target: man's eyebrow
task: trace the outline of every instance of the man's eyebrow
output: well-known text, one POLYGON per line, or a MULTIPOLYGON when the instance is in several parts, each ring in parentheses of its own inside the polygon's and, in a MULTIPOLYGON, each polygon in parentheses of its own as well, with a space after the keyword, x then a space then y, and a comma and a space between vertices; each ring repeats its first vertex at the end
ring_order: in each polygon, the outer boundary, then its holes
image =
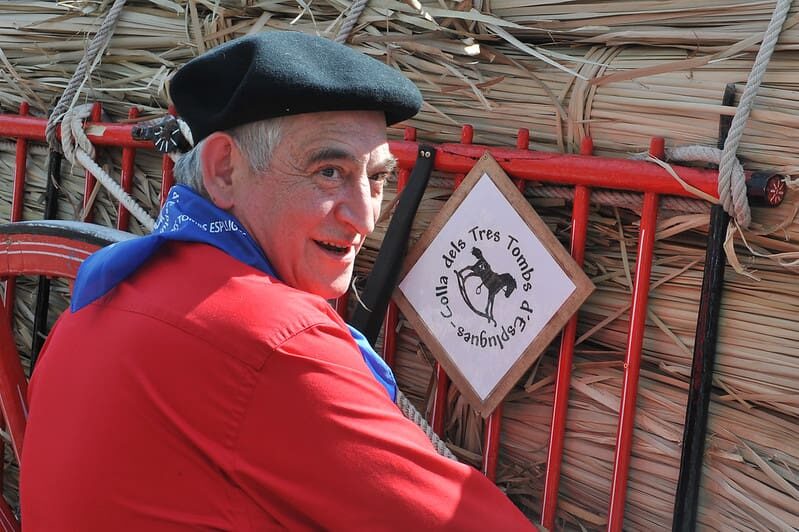
POLYGON ((396 170, 398 166, 398 162, 396 158, 392 155, 389 156, 380 163, 384 167, 384 172, 392 173, 396 170))
POLYGON ((308 158, 308 163, 312 164, 332 160, 344 160, 357 161, 357 157, 349 151, 342 149, 325 147, 327 148, 322 148, 312 153, 308 158))
MULTIPOLYGON (((345 160, 358 162, 358 158, 349 151, 338 148, 321 148, 310 155, 308 159, 308 164, 315 164, 321 162, 333 160, 345 160)), ((398 160, 392 155, 390 155, 378 163, 383 168, 382 171, 389 172, 394 172, 398 165, 398 160)))

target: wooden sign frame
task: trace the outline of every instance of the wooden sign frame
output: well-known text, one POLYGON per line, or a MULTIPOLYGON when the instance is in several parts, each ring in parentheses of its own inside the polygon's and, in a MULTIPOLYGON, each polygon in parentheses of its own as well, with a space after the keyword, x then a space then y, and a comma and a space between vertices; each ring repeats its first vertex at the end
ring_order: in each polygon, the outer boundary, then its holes
POLYGON ((409 253, 393 296, 400 309, 463 395, 484 418, 490 415, 524 373, 541 354, 594 289, 593 284, 553 234, 495 160, 486 152, 478 161, 409 253), (481 228, 481 219, 472 217, 472 211, 458 210, 476 187, 481 199, 470 199, 467 206, 475 206, 484 219, 494 220, 493 229, 481 228), (492 252, 491 260, 509 273, 496 274, 480 249, 492 252), (540 291, 555 295, 533 300, 540 291), (497 226, 494 217, 504 219, 505 227, 497 226), (543 273, 546 279, 536 279, 535 269, 543 273), (507 317, 497 317, 497 312, 507 317))

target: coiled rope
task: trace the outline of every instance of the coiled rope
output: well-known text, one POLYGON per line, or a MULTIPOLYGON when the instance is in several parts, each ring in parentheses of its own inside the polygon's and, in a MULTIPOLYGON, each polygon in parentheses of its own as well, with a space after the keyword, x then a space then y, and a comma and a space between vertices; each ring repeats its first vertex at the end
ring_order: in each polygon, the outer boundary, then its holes
POLYGON ((91 114, 92 103, 69 108, 63 115, 61 134, 61 149, 65 158, 73 164, 78 163, 90 172, 148 231, 152 231, 155 222, 132 197, 94 161, 95 150, 93 145, 86 135, 83 126, 83 121, 91 114))
POLYGON ((56 128, 63 118, 64 113, 75 104, 81 88, 99 62, 103 52, 110 41, 116 23, 127 0, 115 0, 115 1, 88 47, 76 70, 49 117, 45 132, 47 141, 52 151, 60 151, 56 133, 56 128))
MULTIPOLYGON (((590 198, 592 203, 607 206, 625 208, 634 210, 641 207, 642 199, 642 193, 613 191, 598 189, 592 189, 590 198)), ((691 213, 710 213, 710 208, 706 201, 676 196, 663 196, 660 200, 660 206, 667 210, 691 213)), ((525 190, 525 195, 533 197, 573 200, 575 194, 574 187, 547 186, 528 186, 525 190)))
POLYGON ((793 0, 778 0, 767 28, 736 112, 733 118, 719 163, 718 190, 721 203, 725 210, 732 215, 741 227, 746 228, 751 224, 751 214, 746 193, 746 186, 742 171, 738 172, 739 163, 736 156, 744 130, 754 104, 754 99, 759 89, 793 0))
POLYGON ((405 417, 412 421, 423 430, 432 443, 439 454, 447 458, 457 461, 457 459, 447 446, 433 430, 427 422, 424 416, 419 412, 401 391, 397 388, 396 403, 405 417))
POLYGON ((91 104, 75 105, 81 89, 94 69, 99 63, 103 53, 111 39, 113 31, 127 0, 115 0, 97 32, 88 47, 76 70, 48 119, 45 134, 50 150, 62 153, 73 164, 79 164, 93 175, 148 231, 152 231, 154 221, 135 200, 94 161, 95 149, 83 130, 83 122, 91 113, 91 104), (61 140, 59 144, 56 132, 59 122, 61 126, 61 140))

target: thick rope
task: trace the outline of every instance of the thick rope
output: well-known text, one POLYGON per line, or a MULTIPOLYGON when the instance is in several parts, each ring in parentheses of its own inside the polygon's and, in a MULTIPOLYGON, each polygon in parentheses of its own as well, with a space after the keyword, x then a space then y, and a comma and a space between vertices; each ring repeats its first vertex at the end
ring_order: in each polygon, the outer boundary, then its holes
POLYGON ((413 405, 401 391, 397 389, 396 403, 405 417, 412 421, 423 430, 434 446, 439 454, 447 458, 457 461, 457 459, 444 442, 438 436, 429 425, 424 417, 413 405))
MULTIPOLYGON (((635 209, 640 208, 642 197, 640 193, 598 189, 592 189, 590 197, 591 203, 606 206, 635 209)), ((662 196, 660 202, 661 207, 668 210, 690 213, 710 213, 710 207, 706 201, 676 196, 662 196)), ((574 199, 574 187, 566 186, 542 185, 527 184, 524 192, 526 196, 545 198, 552 198, 570 200, 574 199)), ((431 177, 429 185, 433 188, 452 189, 452 183, 450 178, 431 177)))
MULTIPOLYGON (((706 146, 684 146, 666 149, 666 159, 672 161, 695 161, 712 163, 718 165, 723 161, 724 151, 717 148, 706 146)), ((743 166, 737 158, 733 156, 729 174, 733 182, 738 182, 743 183, 744 189, 744 197, 746 192, 745 179, 745 172, 743 166)), ((719 193, 721 196, 721 170, 719 173, 719 193)))
MULTIPOLYGON (((28 144, 26 149, 28 154, 42 155, 46 155, 49 153, 49 149, 41 145, 35 144, 28 144)), ((0 141, 0 151, 16 152, 17 148, 17 143, 14 141, 0 141)))
MULTIPOLYGON (((640 209, 642 201, 643 194, 637 193, 592 189, 589 201, 598 205, 632 209, 640 209)), ((710 206, 705 201, 675 196, 663 196, 660 200, 660 205, 663 209, 689 213, 710 213, 710 206)), ((573 187, 548 186, 528 186, 525 191, 526 196, 572 200, 575 196, 573 187)))
POLYGON ((71 108, 63 115, 61 148, 64 155, 73 165, 78 163, 91 173, 148 231, 152 231, 155 222, 132 197, 94 161, 95 150, 93 145, 86 135, 83 128, 83 120, 91 114, 92 104, 86 104, 71 108))
MULTIPOLYGON (((672 162, 676 161, 685 162, 699 162, 710 163, 718 165, 723 155, 723 151, 718 148, 700 145, 691 145, 669 148, 665 149, 665 161, 672 162)), ((744 193, 746 192, 745 183, 745 171, 738 158, 733 159, 731 176, 733 181, 739 181, 744 184, 744 193)), ((634 154, 631 158, 638 160, 651 160, 650 154, 646 152, 634 154)), ((697 201, 695 200, 682 200, 685 201, 697 201)), ((699 191, 694 192, 699 195, 699 191)), ((709 200, 712 198, 705 198, 709 200)))
POLYGON ((354 0, 350 7, 349 12, 344 21, 334 41, 338 43, 345 43, 349 37, 358 19, 364 10, 369 0, 354 0))
POLYGON ((59 151, 59 146, 56 134, 56 129, 66 110, 73 106, 84 83, 98 63, 102 53, 110 41, 114 27, 124 6, 126 0, 116 0, 106 16, 95 36, 90 43, 85 54, 48 119, 46 130, 46 138, 51 150, 59 151))
POLYGON ((747 200, 745 179, 735 172, 737 160, 736 156, 744 130, 754 104, 754 99, 765 75, 767 67, 779 37, 784 22, 791 6, 792 0, 777 0, 777 4, 764 36, 738 107, 731 124, 719 165, 718 189, 721 203, 726 211, 732 214, 739 225, 745 228, 751 223, 751 214, 747 200))

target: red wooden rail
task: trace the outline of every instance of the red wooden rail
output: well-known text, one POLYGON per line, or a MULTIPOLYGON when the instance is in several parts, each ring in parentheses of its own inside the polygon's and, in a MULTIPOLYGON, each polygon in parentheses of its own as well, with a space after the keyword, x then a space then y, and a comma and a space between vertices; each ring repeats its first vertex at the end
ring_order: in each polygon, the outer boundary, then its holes
MULTIPOLYGON (((504 169, 523 188, 526 181, 575 185, 572 221, 571 254, 578 263, 583 263, 591 187, 643 192, 644 196, 630 327, 624 365, 624 377, 608 518, 608 531, 622 530, 626 487, 632 443, 636 399, 659 195, 691 196, 688 192, 660 166, 646 162, 592 156, 591 139, 584 139, 579 156, 529 151, 529 131, 520 129, 515 148, 489 147, 472 144, 473 128, 464 126, 460 143, 437 144, 434 170, 455 174, 456 187, 487 149, 504 169)), ((562 333, 542 508, 542 525, 550 529, 554 526, 563 449, 572 361, 577 320, 576 315, 567 325, 562 333)), ((18 115, 0 115, 0 136, 17 138, 17 159, 12 220, 20 220, 27 140, 43 141, 46 120, 27 116, 27 106, 23 104, 18 115)), ((95 106, 95 112, 87 126, 88 137, 95 145, 121 147, 123 151, 122 176, 123 187, 130 190, 136 149, 154 149, 150 142, 133 140, 131 134, 132 124, 98 123, 99 107, 95 106)), ((501 413, 498 408, 486 421, 482 470, 489 478, 495 479, 498 456, 501 413)), ((405 186, 418 149, 414 129, 406 129, 404 140, 390 142, 391 149, 399 163, 399 191, 405 186)), ((690 185, 717 198, 717 171, 673 165, 679 176, 690 185)), ((433 401, 431 425, 440 435, 443 431, 445 406, 449 380, 438 364, 435 371, 437 385, 433 401)), ((391 304, 386 317, 383 354, 388 363, 393 364, 396 348, 397 307, 391 304)), ((162 202, 173 181, 171 160, 164 156, 162 168, 162 202)), ((663 139, 653 139, 650 154, 663 157, 663 139)), ((127 228, 128 214, 120 206, 118 227, 127 228)), ((10 278, 6 302, 8 310, 13 300, 13 284, 10 278)), ((342 315, 346 314, 346 299, 342 298, 335 306, 342 315)), ((90 196, 94 180, 87 177, 86 198, 90 196)), ((6 515, 0 503, 0 517, 6 515)))
MULTIPOLYGON (((575 314, 569 321, 562 332, 555 386, 553 406, 542 509, 542 523, 550 523, 547 528, 551 528, 555 518, 566 423, 566 415, 570 385, 572 364, 577 327, 577 315, 575 314)), ((573 259, 582 267, 584 260, 590 201, 590 189, 583 185, 576 185, 575 190, 572 215, 571 243, 570 250, 573 259)), ((579 152, 584 155, 590 155, 593 151, 593 144, 590 138, 584 138, 579 152)))
MULTIPOLYGON (((516 148, 490 147, 468 143, 447 143, 436 145, 435 170, 465 175, 487 149, 502 167, 511 177, 540 182, 576 185, 691 197, 691 193, 686 190, 661 167, 644 161, 614 158, 530 151, 516 148)), ((87 135, 91 142, 99 146, 114 146, 124 148, 153 149, 152 142, 133 140, 130 134, 132 125, 111 123, 87 122, 87 135)), ((44 140, 45 119, 18 115, 0 115, 0 137, 10 137, 40 141, 44 140)), ((673 169, 688 184, 712 196, 717 198, 717 171, 713 170, 673 165, 673 169)), ((390 141, 391 151, 398 160, 401 168, 411 168, 415 161, 417 145, 414 141, 390 141)))

